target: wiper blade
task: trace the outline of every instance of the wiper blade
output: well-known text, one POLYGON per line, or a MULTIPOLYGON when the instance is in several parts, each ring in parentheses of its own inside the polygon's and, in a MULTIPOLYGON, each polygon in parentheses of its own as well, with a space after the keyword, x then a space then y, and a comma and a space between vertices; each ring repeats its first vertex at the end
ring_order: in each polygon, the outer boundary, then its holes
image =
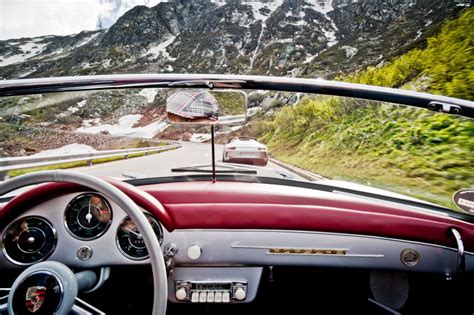
POLYGON ((128 171, 124 172, 122 174, 123 177, 133 179, 137 179, 146 178, 147 176, 143 174, 139 173, 132 172, 128 171))
MULTIPOLYGON (((215 172, 219 174, 230 174, 234 173, 245 174, 257 174, 257 172, 258 171, 245 168, 239 168, 230 166, 218 165, 217 167, 222 169, 216 169, 215 172)), ((176 168, 172 168, 171 171, 174 172, 184 172, 205 173, 212 173, 212 169, 205 169, 211 167, 211 165, 201 165, 199 166, 182 167, 176 168)))

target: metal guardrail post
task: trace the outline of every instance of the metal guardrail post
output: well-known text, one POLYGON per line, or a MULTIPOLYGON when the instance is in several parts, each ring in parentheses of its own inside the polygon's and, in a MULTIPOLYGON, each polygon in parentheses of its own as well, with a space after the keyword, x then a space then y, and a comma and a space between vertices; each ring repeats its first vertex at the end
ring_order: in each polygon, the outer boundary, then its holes
POLYGON ((3 181, 9 178, 8 171, 4 171, 0 172, 0 181, 3 181))

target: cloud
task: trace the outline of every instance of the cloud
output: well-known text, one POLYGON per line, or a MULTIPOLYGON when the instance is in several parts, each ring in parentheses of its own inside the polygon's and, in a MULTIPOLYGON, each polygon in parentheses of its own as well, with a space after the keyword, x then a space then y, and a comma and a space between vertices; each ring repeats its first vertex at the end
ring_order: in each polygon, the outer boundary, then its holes
POLYGON ((63 35, 76 33, 85 30, 91 30, 95 29, 98 14, 101 12, 101 7, 97 0, 4 0, 0 0, 0 39, 4 39, 45 35, 63 35))
POLYGON ((111 14, 113 16, 108 16, 110 23, 115 22, 118 17, 126 11, 136 5, 144 5, 153 6, 163 0, 0 0, 0 40, 24 37, 30 37, 48 35, 67 35, 77 33, 84 30, 92 30, 96 29, 98 18, 111 14))

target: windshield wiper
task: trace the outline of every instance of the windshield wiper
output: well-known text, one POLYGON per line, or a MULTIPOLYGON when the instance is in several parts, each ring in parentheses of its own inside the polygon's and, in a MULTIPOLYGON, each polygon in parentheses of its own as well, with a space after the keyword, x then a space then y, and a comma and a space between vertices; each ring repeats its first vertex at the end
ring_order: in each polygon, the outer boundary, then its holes
MULTIPOLYGON (((230 174, 234 173, 245 174, 257 174, 257 172, 258 171, 245 168, 240 168, 231 166, 221 165, 217 165, 215 172, 219 174, 230 174)), ((197 165, 199 166, 194 166, 174 168, 171 169, 172 172, 183 172, 206 173, 212 173, 211 165, 197 165)))

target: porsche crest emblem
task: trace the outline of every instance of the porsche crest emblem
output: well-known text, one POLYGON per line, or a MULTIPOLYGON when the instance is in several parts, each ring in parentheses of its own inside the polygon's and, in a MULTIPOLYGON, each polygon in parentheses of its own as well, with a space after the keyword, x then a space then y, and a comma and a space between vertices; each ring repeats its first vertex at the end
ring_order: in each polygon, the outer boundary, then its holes
POLYGON ((43 304, 45 298, 46 292, 46 287, 42 286, 32 286, 27 289, 26 294, 25 300, 26 308, 32 313, 34 313, 40 309, 43 304))

